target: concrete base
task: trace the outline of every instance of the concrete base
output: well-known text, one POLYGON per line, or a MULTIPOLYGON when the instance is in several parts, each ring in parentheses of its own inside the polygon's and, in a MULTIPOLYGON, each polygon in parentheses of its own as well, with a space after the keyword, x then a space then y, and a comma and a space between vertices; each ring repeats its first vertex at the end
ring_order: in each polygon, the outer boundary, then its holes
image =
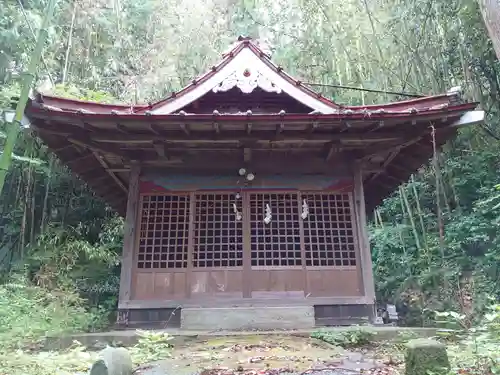
POLYGON ((181 329, 194 330, 231 330, 274 329, 300 329, 313 328, 315 325, 314 306, 294 306, 292 307, 247 307, 225 308, 183 308, 181 316, 181 329))

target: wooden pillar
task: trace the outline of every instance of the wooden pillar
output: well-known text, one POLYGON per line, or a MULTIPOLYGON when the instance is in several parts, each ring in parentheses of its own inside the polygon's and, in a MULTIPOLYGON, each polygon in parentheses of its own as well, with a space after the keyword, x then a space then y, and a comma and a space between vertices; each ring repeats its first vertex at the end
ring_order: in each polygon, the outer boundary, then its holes
POLYGON ((121 268, 119 300, 119 308, 127 308, 127 303, 131 299, 132 273, 136 240, 139 194, 139 186, 140 166, 135 164, 131 168, 128 189, 128 193, 127 208, 124 229, 124 238, 121 268))
POLYGON ((188 225, 187 260, 187 265, 185 277, 185 298, 190 299, 191 297, 193 282, 192 278, 193 272, 194 240, 195 238, 194 222, 196 213, 196 192, 189 192, 189 218, 188 225))
POLYGON ((250 196, 248 192, 242 192, 242 210, 243 220, 242 224, 243 236, 243 275, 242 298, 251 298, 252 292, 252 282, 251 275, 252 277, 251 252, 251 241, 250 202, 250 196))
MULTIPOLYGON (((303 219, 300 217, 298 218, 299 224, 300 244, 301 256, 303 280, 303 286, 304 296, 306 296, 310 293, 309 289, 307 273, 307 261, 305 245, 304 228, 304 224, 303 219)), ((302 206, 303 202, 302 193, 299 191, 297 195, 298 201, 298 212, 300 216, 302 212, 302 206)))
POLYGON ((362 166, 357 164, 354 168, 354 196, 356 217, 358 232, 358 242, 360 249, 361 268, 364 292, 364 296, 371 303, 375 303, 375 292, 370 245, 368 237, 366 212, 364 195, 363 176, 362 166))

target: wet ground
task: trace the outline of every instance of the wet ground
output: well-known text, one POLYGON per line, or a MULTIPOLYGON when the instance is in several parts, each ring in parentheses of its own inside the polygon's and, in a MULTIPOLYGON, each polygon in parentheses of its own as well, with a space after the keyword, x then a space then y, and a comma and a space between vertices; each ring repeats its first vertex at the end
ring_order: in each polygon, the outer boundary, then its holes
POLYGON ((172 350, 172 358, 143 366, 135 373, 143 375, 185 375, 191 374, 216 375, 239 374, 243 375, 258 374, 305 373, 328 375, 332 374, 339 375, 372 374, 382 375, 398 373, 398 364, 379 347, 375 347, 360 349, 346 350, 315 339, 295 336, 258 336, 226 337, 215 337, 211 339, 200 341, 193 340, 182 345, 176 345, 172 350))

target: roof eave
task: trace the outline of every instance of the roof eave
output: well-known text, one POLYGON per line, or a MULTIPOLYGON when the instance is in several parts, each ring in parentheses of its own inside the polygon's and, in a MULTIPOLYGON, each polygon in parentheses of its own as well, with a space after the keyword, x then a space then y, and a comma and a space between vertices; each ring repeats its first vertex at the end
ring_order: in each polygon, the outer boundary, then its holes
POLYGON ((452 127, 456 127, 454 128, 476 125, 484 122, 485 118, 485 111, 483 110, 473 110, 467 112, 460 117, 461 118, 457 120, 450 125, 452 127))

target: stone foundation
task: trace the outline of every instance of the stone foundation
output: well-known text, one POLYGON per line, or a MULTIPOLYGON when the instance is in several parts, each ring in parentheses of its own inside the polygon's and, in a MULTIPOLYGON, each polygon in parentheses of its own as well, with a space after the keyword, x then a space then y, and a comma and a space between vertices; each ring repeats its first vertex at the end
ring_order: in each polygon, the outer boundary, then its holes
POLYGON ((298 329, 313 328, 315 325, 314 310, 313 306, 295 306, 291 307, 237 307, 233 308, 229 307, 225 308, 183 308, 181 316, 181 328, 191 330, 237 330, 266 329, 270 330, 277 329, 298 329))

